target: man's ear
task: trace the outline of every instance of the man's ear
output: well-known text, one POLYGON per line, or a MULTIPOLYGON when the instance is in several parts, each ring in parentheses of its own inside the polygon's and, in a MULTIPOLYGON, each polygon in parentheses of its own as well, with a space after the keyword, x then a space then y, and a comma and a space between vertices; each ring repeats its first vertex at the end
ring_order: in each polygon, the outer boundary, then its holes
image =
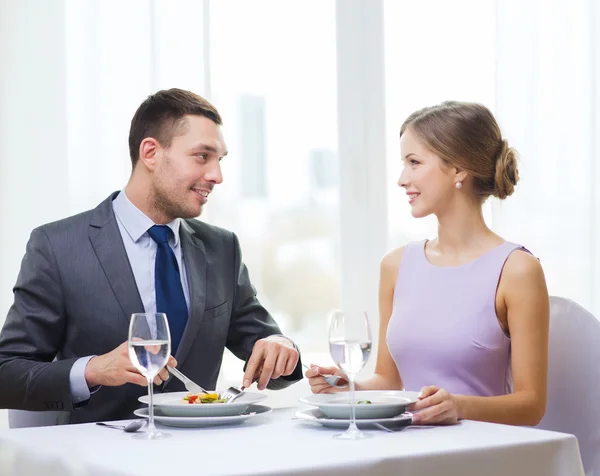
POLYGON ((153 171, 156 167, 159 159, 162 154, 162 148, 158 141, 151 137, 147 137, 140 142, 139 153, 139 162, 150 171, 153 171))

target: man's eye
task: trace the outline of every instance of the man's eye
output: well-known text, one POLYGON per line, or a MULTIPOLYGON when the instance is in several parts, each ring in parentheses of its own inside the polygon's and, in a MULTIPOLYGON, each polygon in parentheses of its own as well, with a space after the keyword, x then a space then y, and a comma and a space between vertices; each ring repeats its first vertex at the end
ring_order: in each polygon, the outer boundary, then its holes
POLYGON ((196 158, 197 157, 201 159, 206 160, 207 158, 207 154, 196 154, 196 158))

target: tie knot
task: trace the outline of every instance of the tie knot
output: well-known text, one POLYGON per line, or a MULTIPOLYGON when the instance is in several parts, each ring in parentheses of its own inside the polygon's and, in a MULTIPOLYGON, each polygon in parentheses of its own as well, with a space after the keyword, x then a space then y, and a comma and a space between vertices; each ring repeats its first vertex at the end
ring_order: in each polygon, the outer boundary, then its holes
POLYGON ((173 235, 172 229, 165 225, 153 225, 148 231, 148 233, 153 240, 158 244, 167 243, 170 236, 174 236, 173 235))

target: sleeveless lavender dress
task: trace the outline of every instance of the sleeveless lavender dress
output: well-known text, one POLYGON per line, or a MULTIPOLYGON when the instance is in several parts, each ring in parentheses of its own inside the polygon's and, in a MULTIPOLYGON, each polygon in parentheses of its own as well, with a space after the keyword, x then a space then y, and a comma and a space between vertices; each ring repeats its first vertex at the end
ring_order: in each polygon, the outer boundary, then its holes
POLYGON ((471 262, 456 267, 442 267, 431 264, 425 256, 425 241, 408 244, 404 251, 395 288, 392 312, 387 331, 387 345, 395 362, 406 390, 419 391, 423 386, 435 385, 455 394, 478 396, 495 396, 512 392, 512 379, 510 373, 510 341, 501 328, 495 312, 496 292, 502 270, 507 258, 515 250, 526 249, 517 244, 505 242, 471 262))

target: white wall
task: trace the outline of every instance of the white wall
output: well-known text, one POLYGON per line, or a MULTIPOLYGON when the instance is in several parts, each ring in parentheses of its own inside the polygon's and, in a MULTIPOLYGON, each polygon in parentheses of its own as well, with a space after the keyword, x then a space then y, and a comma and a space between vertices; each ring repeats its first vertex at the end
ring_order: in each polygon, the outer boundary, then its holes
MULTIPOLYGON (((3 231, 0 235, 0 265, 3 271, 0 275, 0 326, 3 322, 12 300, 12 289, 18 272, 26 241, 32 228, 42 223, 59 218, 62 214, 67 198, 67 176, 63 173, 66 160, 65 74, 64 35, 64 1, 42 2, 34 0, 9 0, 0 2, 0 118, 0 215, 3 231), (31 163, 31 167, 23 167, 23 163, 31 163)), ((6 426, 6 411, 0 413, 0 427, 6 426)))
POLYGON ((40 2, 33 0, 0 2, 0 63, 2 67, 0 78, 0 185, 0 217, 4 230, 0 235, 0 261, 3 271, 0 275, 0 323, 2 323, 12 300, 12 289, 18 272, 26 241, 32 228, 39 224, 59 218, 62 214, 67 197, 67 176, 63 173, 66 162, 64 35, 64 13, 62 1, 40 2))
POLYGON ((600 239, 600 190, 597 183, 600 178, 600 140, 598 134, 600 122, 600 89, 597 75, 600 70, 599 36, 600 10, 587 0, 553 1, 541 3, 504 0, 498 3, 496 67, 496 115, 505 135, 520 154, 519 172, 521 178, 515 195, 506 201, 494 202, 493 223, 496 232, 526 246, 539 258, 544 269, 550 293, 573 299, 600 318, 600 239))

